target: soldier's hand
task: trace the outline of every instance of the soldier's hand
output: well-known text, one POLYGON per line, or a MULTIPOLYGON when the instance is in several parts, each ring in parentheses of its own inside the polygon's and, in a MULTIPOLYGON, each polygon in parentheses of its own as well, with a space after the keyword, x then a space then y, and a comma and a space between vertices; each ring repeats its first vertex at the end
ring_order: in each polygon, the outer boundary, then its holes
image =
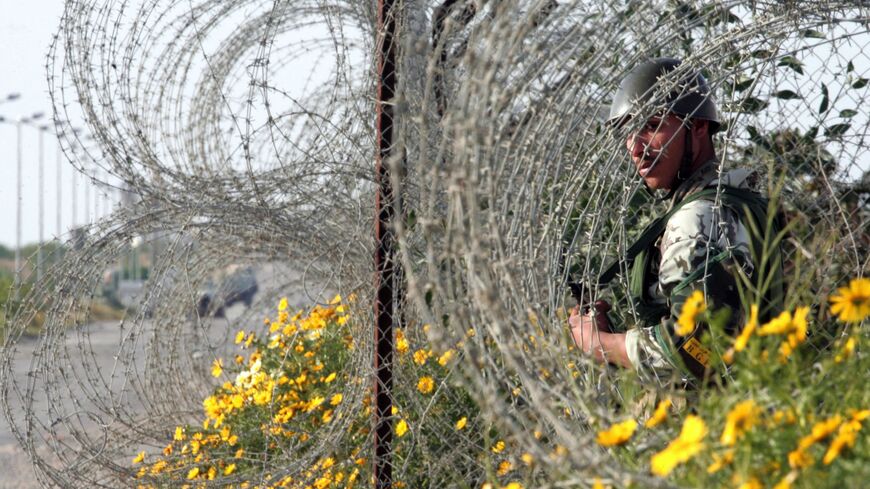
POLYGON ((571 314, 569 318, 569 323, 574 341, 581 350, 588 354, 593 347, 593 344, 597 344, 597 339, 598 333, 610 333, 610 326, 606 314, 610 307, 605 301, 598 301, 594 306, 594 311, 590 311, 583 315, 581 306, 576 306, 571 310, 571 314))

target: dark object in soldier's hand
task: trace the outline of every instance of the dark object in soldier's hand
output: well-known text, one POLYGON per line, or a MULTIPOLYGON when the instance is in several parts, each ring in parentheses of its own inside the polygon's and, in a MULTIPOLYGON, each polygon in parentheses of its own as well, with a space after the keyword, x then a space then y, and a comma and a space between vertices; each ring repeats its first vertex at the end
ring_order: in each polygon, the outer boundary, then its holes
MULTIPOLYGON (((592 295, 586 291, 585 283, 581 282, 567 282, 572 295, 580 308, 582 314, 588 314, 592 308, 591 299, 592 295)), ((606 313, 612 308, 606 301, 600 300, 595 302, 595 311, 601 313, 606 313)))
MULTIPOLYGON (((582 315, 588 315, 593 309, 599 315, 603 315, 609 325, 609 319, 606 314, 611 310, 612 306, 606 301, 602 300, 598 300, 590 304, 591 294, 586 292, 584 283, 570 281, 568 285, 572 295, 575 299, 582 315)), ((606 326, 601 329, 608 329, 606 326)))

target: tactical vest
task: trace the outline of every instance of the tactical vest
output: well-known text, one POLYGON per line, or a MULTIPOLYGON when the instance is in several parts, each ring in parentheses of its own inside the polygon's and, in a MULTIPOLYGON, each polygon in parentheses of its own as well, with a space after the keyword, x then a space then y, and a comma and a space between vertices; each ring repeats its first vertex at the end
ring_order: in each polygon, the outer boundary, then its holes
MULTIPOLYGON (((663 330, 662 318, 670 316, 671 312, 667 304, 656 304, 648 295, 648 288, 654 277, 650 272, 650 258, 655 255, 656 243, 663 234, 669 219, 684 206, 698 199, 716 197, 718 188, 706 188, 687 196, 666 213, 649 224, 626 252, 624 262, 616 261, 598 279, 599 286, 604 286, 615 277, 623 263, 630 267, 629 278, 629 294, 643 323, 652 326, 656 340, 671 362, 699 379, 704 378, 709 363, 710 351, 699 342, 702 328, 698 328, 689 336, 677 337, 663 330), (675 351, 679 354, 679 362, 675 351)), ((766 228, 768 213, 768 200, 757 193, 736 187, 722 186, 718 191, 721 204, 756 223, 756 229, 762 230, 766 228)), ((778 245, 772 252, 769 268, 772 280, 760 307, 766 317, 782 310, 783 298, 782 259, 778 245)), ((705 265, 696 268, 672 290, 671 294, 681 291, 700 278, 708 269, 734 256, 732 251, 724 250, 708 258, 705 265)), ((754 233, 750 233, 752 256, 762 257, 764 241, 754 233)), ((776 236, 781 228, 778 217, 773 223, 772 235, 776 236)), ((758 266, 753 270, 752 283, 757 283, 758 266)))

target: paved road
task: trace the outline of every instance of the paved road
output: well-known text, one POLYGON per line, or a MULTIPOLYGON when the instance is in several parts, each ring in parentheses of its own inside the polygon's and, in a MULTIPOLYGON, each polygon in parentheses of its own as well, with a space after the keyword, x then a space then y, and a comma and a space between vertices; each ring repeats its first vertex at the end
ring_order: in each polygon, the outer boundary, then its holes
MULTIPOLYGON (((56 347, 53 351, 64 351, 69 355, 67 368, 73 369, 87 363, 90 370, 109 371, 116 365, 120 345, 125 342, 118 321, 105 321, 88 324, 79 330, 69 331, 64 339, 64 347, 56 347), (84 338, 87 342, 82 344, 84 338)), ((19 445, 12 432, 5 416, 0 416, 0 489, 26 489, 42 487, 35 479, 35 473, 29 458, 19 445)), ((257 273, 260 290, 256 297, 255 310, 273 310, 278 296, 287 294, 291 306, 300 308, 310 305, 311 301, 298 285, 298 275, 271 265, 260 269, 257 273)), ((13 365, 13 374, 16 384, 24 386, 31 368, 31 361, 40 348, 41 340, 34 338, 22 338, 18 343, 13 365)), ((227 310, 227 319, 213 319, 223 325, 213 329, 224 334, 232 321, 246 312, 244 305, 237 304, 227 310)), ((90 409, 86 396, 80 394, 81 384, 73 388, 69 398, 74 397, 80 404, 77 409, 90 409)), ((11 408, 16 418, 16 424, 21 424, 23 407, 13 394, 11 408)), ((139 344, 135 355, 138 370, 142 368, 139 358, 145 358, 143 341, 139 344)), ((38 399, 34 404, 35 410, 45 413, 47 404, 44 399, 38 399)), ((40 458, 51 461, 48 448, 44 447, 40 458)), ((124 405, 129 411, 139 404, 134 400, 124 405)), ((86 432, 98 435, 100 430, 94 425, 86 432)), ((322 300, 329 296, 328 292, 316 291, 322 300)), ((59 440, 74 446, 74 440, 59 440)), ((143 324, 141 330, 150 329, 150 324, 143 324)), ((94 387, 88 382, 82 382, 88 387, 94 387)), ((59 431, 58 436, 63 439, 64 433, 59 431)), ((259 312, 254 317, 261 317, 259 312)))

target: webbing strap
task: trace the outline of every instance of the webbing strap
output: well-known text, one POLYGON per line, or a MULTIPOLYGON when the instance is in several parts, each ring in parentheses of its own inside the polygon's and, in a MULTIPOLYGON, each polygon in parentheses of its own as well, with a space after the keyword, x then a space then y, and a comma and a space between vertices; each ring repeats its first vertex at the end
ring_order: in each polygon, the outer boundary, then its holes
MULTIPOLYGON (((639 237, 628 249, 625 254, 625 261, 627 265, 630 265, 640 252, 648 248, 664 231, 670 217, 685 205, 706 196, 715 195, 717 190, 716 188, 707 188, 691 195, 685 198, 664 215, 654 220, 644 229, 639 237)), ((615 278, 620 269, 621 260, 617 259, 611 263, 599 277, 597 281, 598 286, 602 287, 608 284, 615 278)))

